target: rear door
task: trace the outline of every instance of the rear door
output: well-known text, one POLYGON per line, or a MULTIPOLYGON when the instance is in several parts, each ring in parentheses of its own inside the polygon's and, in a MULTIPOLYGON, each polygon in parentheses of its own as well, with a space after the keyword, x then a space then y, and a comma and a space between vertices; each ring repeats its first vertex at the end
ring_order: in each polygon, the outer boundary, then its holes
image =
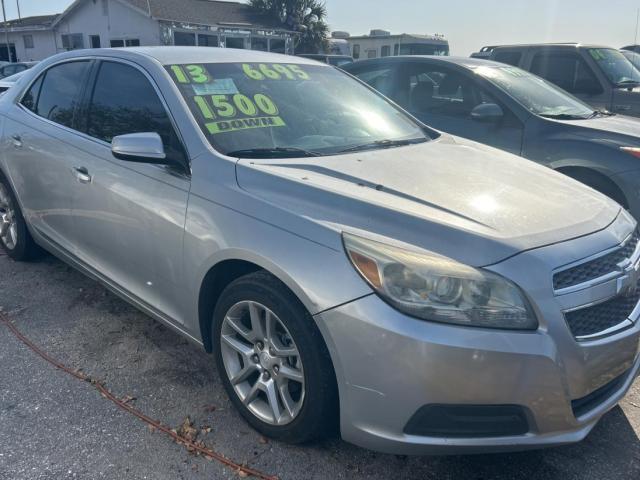
POLYGON ((32 228, 47 240, 66 251, 74 252, 76 247, 71 216, 73 195, 82 180, 81 174, 77 169, 82 163, 85 153, 74 146, 77 136, 77 116, 79 103, 90 70, 91 60, 81 60, 61 63, 50 67, 35 80, 27 90, 20 101, 9 110, 4 133, 8 143, 8 149, 5 156, 9 175, 17 192, 24 214, 32 228))
POLYGON ((86 111, 82 128, 84 134, 77 145, 87 153, 81 166, 91 180, 83 185, 74 200, 74 224, 77 235, 80 258, 100 273, 118 284, 136 299, 182 323, 180 303, 184 302, 182 268, 182 243, 190 180, 186 168, 181 170, 164 166, 130 162, 116 159, 111 152, 111 141, 117 135, 144 132, 155 132, 161 135, 167 155, 187 165, 186 153, 170 114, 152 78, 137 65, 120 61, 104 60, 97 64, 83 104, 86 111))

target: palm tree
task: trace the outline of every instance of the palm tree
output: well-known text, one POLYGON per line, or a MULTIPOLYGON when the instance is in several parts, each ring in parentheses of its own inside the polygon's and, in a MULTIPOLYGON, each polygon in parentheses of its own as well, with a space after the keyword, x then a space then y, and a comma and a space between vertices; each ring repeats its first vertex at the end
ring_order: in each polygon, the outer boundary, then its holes
POLYGON ((328 49, 329 27, 326 22, 327 11, 324 2, 320 0, 249 0, 250 7, 260 14, 265 15, 281 23, 291 30, 297 32, 294 45, 297 53, 317 53, 328 49))

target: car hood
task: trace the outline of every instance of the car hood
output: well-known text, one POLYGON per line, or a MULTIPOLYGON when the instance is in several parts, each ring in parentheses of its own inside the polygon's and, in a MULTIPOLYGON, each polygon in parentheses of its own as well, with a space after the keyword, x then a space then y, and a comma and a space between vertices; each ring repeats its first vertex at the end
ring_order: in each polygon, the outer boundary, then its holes
MULTIPOLYGON (((490 265, 523 251, 585 235, 607 227, 618 215, 620 207, 609 199, 569 178, 527 160, 460 138, 444 135, 438 139, 424 144, 344 155, 295 159, 259 160, 240 159, 237 165, 237 179, 240 187, 261 200, 338 231, 347 231, 383 240, 387 239, 416 246, 476 266, 490 265)), ((303 236, 307 232, 293 232, 303 236)), ((278 218, 268 220, 277 223, 278 218)))
POLYGON ((561 123, 586 129, 582 132, 590 138, 593 138, 593 131, 606 132, 612 134, 633 137, 637 140, 640 140, 640 119, 623 115, 606 116, 585 120, 579 120, 561 121, 561 123))

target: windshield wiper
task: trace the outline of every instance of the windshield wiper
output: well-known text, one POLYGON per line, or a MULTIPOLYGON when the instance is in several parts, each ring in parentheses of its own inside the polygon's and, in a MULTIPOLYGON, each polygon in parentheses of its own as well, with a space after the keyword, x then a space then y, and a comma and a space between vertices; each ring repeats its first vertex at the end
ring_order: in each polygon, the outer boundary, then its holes
POLYGON ((615 113, 607 111, 608 110, 596 110, 587 118, 590 119, 595 118, 599 116, 603 116, 608 117, 616 115, 615 113))
POLYGON ((413 144, 426 142, 428 138, 414 138, 416 139, 394 140, 387 139, 383 140, 379 140, 372 142, 360 145, 353 146, 339 151, 338 153, 346 153, 378 148, 387 148, 410 145, 413 144))
POLYGON ((322 155, 320 153, 295 147, 268 147, 264 148, 257 148, 237 150, 226 153, 226 156, 246 158, 276 158, 285 157, 289 158, 304 157, 317 157, 322 155))
POLYGON ((615 84, 616 87, 625 88, 630 88, 638 86, 640 86, 640 81, 633 80, 627 79, 629 80, 623 80, 615 84))
POLYGON ((583 120, 588 118, 592 118, 590 116, 584 117, 586 116, 575 115, 563 113, 558 113, 560 114, 540 114, 542 117, 551 119, 562 120, 583 120))

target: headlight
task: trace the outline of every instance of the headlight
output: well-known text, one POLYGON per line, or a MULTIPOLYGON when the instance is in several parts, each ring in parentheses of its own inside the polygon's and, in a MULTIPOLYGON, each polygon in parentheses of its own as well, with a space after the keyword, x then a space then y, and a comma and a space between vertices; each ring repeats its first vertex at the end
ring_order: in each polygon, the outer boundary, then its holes
POLYGON ((517 286, 503 277, 485 270, 474 268, 443 257, 416 253, 344 233, 343 238, 346 251, 352 263, 358 271, 381 297, 397 309, 409 315, 426 320, 470 326, 490 328, 532 330, 537 328, 538 323, 527 301, 517 286))

